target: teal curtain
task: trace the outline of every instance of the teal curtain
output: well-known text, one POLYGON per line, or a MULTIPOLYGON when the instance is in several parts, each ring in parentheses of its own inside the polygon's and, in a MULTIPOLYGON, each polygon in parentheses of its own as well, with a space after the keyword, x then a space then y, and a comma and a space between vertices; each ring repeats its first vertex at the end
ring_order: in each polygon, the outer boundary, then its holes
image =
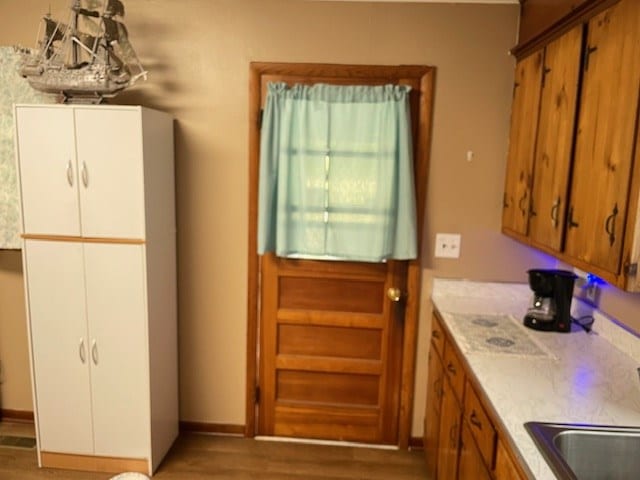
POLYGON ((289 86, 283 83, 269 83, 261 130, 258 230, 258 254, 273 251, 277 256, 379 262, 388 259, 416 259, 417 241, 411 133, 408 97, 410 87, 393 85, 375 86, 299 85, 289 86))

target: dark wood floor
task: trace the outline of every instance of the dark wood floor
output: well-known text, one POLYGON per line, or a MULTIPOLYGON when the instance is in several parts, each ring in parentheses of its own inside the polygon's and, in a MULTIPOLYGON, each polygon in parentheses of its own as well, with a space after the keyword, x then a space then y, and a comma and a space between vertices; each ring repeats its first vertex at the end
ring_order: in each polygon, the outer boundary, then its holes
MULTIPOLYGON (((291 480, 295 479, 316 480, 402 480, 427 479, 423 451, 401 451, 339 446, 325 446, 283 442, 261 441, 241 438, 190 434, 181 434, 166 458, 153 478, 159 480, 245 479, 268 480, 291 480)), ((35 450, 0 448, 0 480, 38 480, 45 479, 108 480, 113 475, 45 469, 38 469, 35 450)))

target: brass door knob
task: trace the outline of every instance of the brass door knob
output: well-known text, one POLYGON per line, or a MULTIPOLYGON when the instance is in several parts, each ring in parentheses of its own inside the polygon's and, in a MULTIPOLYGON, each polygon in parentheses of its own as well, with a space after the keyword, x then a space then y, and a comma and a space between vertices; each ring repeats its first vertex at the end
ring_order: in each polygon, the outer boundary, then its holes
POLYGON ((389 287, 387 291, 387 296, 391 301, 395 302, 399 302, 403 297, 403 293, 399 288, 395 287, 389 287))

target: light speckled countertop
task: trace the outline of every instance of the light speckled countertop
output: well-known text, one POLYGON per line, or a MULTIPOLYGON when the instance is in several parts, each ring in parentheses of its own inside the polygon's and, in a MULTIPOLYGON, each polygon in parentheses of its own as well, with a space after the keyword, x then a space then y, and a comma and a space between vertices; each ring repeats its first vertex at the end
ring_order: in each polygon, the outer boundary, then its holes
MULTIPOLYGON (((578 329, 570 333, 544 332, 528 329, 520 324, 532 295, 527 284, 497 283, 434 279, 432 297, 433 305, 465 355, 467 362, 509 435, 523 463, 535 479, 542 480, 556 478, 523 425, 529 421, 627 426, 640 426, 640 382, 637 369, 640 365, 640 339, 622 328, 597 311, 592 312, 595 318, 592 334, 578 329), (468 331, 462 331, 460 319, 466 315, 484 315, 490 319, 497 314, 512 316, 513 324, 545 354, 505 353, 498 351, 480 351, 472 346, 474 339, 469 337, 468 331)), ((575 299, 572 303, 573 317, 580 315, 584 305, 575 299)))

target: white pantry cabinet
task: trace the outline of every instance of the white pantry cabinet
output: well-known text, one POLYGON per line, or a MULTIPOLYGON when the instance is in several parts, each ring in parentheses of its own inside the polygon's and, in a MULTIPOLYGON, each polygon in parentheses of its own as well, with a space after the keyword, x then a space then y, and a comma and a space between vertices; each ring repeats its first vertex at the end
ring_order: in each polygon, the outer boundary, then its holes
POLYGON ((141 107, 107 106, 48 106, 20 105, 15 108, 17 154, 23 222, 23 252, 39 462, 40 466, 113 472, 132 470, 152 474, 177 436, 178 424, 175 226, 172 119, 168 115, 141 107))

